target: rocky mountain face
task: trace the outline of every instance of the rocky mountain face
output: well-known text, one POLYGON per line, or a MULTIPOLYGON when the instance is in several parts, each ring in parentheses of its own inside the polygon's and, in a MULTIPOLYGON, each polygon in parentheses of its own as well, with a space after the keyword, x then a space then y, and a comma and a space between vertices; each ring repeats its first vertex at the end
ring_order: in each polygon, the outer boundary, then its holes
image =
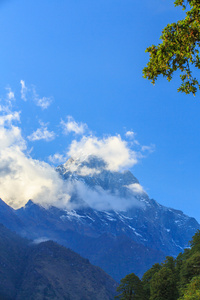
POLYGON ((72 299, 77 300, 86 299, 104 299, 108 300, 114 297, 117 285, 115 281, 102 270, 98 267, 91 265, 88 260, 83 258, 71 250, 59 245, 52 241, 48 241, 37 244, 22 238, 9 230, 0 224, 0 300, 12 300, 31 299, 29 300, 58 299, 65 300, 72 299))
POLYGON ((188 246, 188 242, 200 227, 195 219, 187 216, 180 211, 162 206, 148 196, 143 190, 138 181, 130 171, 120 172, 108 170, 106 163, 99 158, 91 156, 88 160, 82 161, 70 159, 66 164, 59 166, 57 170, 65 181, 75 187, 72 191, 69 208, 62 209, 54 207, 45 208, 30 201, 22 208, 15 211, 2 202, 0 204, 0 218, 7 227, 14 230, 22 236, 34 239, 51 239, 77 252, 82 256, 88 258, 90 262, 100 267, 118 281, 129 273, 133 272, 140 276, 156 262, 160 262, 168 255, 175 256, 188 246), (6 217, 7 213, 11 218, 6 217))

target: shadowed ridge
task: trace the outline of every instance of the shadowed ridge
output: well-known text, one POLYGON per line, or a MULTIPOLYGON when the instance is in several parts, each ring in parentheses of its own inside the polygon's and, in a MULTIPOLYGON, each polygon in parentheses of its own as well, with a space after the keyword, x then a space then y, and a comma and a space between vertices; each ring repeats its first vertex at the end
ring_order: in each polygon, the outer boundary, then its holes
POLYGON ((27 299, 31 300, 54 299, 71 299, 75 300, 88 299, 103 299, 108 300, 113 299, 117 285, 115 281, 101 269, 90 264, 89 260, 83 258, 71 250, 59 245, 53 241, 49 241, 35 244, 19 236, 0 224, 0 300, 16 300, 27 299))
POLYGON ((24 275, 22 283, 22 287, 16 299, 18 300, 23 299, 35 300, 36 299, 71 299, 76 300, 83 299, 87 300, 94 299, 100 300, 104 299, 106 300, 113 299, 117 285, 116 282, 101 269, 90 264, 89 260, 83 258, 71 250, 59 245, 52 241, 48 241, 32 247, 30 252, 27 266, 24 275))

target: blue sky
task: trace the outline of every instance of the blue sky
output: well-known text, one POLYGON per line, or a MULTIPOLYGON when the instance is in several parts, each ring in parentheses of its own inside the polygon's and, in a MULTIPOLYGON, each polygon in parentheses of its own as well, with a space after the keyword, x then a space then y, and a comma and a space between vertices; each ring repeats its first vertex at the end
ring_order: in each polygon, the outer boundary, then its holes
POLYGON ((180 8, 174 8, 173 1, 165 0, 142 1, 124 0, 77 1, 59 0, 28 1, 22 0, 5 0, 0 3, 0 79, 1 106, 12 102, 10 110, 20 112, 20 121, 16 119, 12 122, 18 122, 17 128, 21 128, 21 135, 26 143, 26 150, 32 158, 52 164, 49 157, 57 153, 65 157, 73 140, 81 141, 82 135, 94 136, 100 140, 119 135, 129 148, 143 156, 137 159, 137 163, 131 169, 151 198, 155 199, 161 204, 181 210, 200 221, 199 208, 200 188, 199 190, 200 170, 199 150, 200 146, 200 105, 199 94, 195 97, 177 93, 179 81, 178 74, 170 84, 161 77, 153 87, 148 80, 142 79, 142 70, 149 58, 144 50, 151 44, 158 43, 162 28, 168 23, 181 19, 184 15, 180 8), (70 121, 79 128, 83 128, 82 134, 72 131, 64 132, 70 121), (21 89, 24 83, 26 100, 22 98, 21 89), (134 138, 125 136, 128 131, 135 132, 134 138), (144 151, 143 145, 149 147, 144 151))

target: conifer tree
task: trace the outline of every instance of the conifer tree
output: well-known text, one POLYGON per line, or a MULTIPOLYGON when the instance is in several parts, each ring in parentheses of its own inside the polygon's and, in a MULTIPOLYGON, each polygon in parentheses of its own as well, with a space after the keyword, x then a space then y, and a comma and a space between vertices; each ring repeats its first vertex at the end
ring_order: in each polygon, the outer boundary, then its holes
POLYGON ((161 266, 159 263, 157 263, 153 265, 149 270, 145 272, 142 278, 142 282, 145 295, 148 300, 150 296, 150 289, 151 281, 155 273, 156 274, 159 270, 160 272, 161 266))
POLYGON ((154 275, 151 281, 150 288, 150 300, 176 300, 178 297, 178 293, 176 283, 175 273, 169 268, 169 267, 165 266, 161 268, 161 270, 154 275))
POLYGON ((145 300, 145 298, 142 284, 140 279, 133 273, 131 273, 121 280, 121 282, 117 289, 117 293, 118 291, 119 295, 115 297, 116 299, 127 300, 133 300, 131 299, 138 300, 145 300))

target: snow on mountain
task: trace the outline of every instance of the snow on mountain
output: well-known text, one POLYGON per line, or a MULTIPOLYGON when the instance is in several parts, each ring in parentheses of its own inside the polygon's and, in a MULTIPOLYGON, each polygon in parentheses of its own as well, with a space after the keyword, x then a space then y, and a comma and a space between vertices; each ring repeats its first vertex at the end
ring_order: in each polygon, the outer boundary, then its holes
POLYGON ((91 155, 88 159, 76 160, 70 159, 64 165, 58 166, 57 170, 67 184, 71 183, 73 187, 70 202, 70 208, 61 209, 54 207, 45 208, 30 201, 23 208, 16 210, 10 208, 0 210, 0 217, 6 226, 24 236, 33 239, 43 238, 52 239, 72 249, 90 260, 94 264, 99 266, 118 281, 128 273, 134 272, 140 276, 154 263, 162 261, 166 255, 175 256, 188 246, 188 242, 200 227, 195 219, 187 216, 180 211, 162 206, 154 200, 150 199, 137 180, 130 171, 116 172, 108 170, 103 160, 91 155), (14 222, 6 221, 5 213, 9 215, 9 209, 14 222))

